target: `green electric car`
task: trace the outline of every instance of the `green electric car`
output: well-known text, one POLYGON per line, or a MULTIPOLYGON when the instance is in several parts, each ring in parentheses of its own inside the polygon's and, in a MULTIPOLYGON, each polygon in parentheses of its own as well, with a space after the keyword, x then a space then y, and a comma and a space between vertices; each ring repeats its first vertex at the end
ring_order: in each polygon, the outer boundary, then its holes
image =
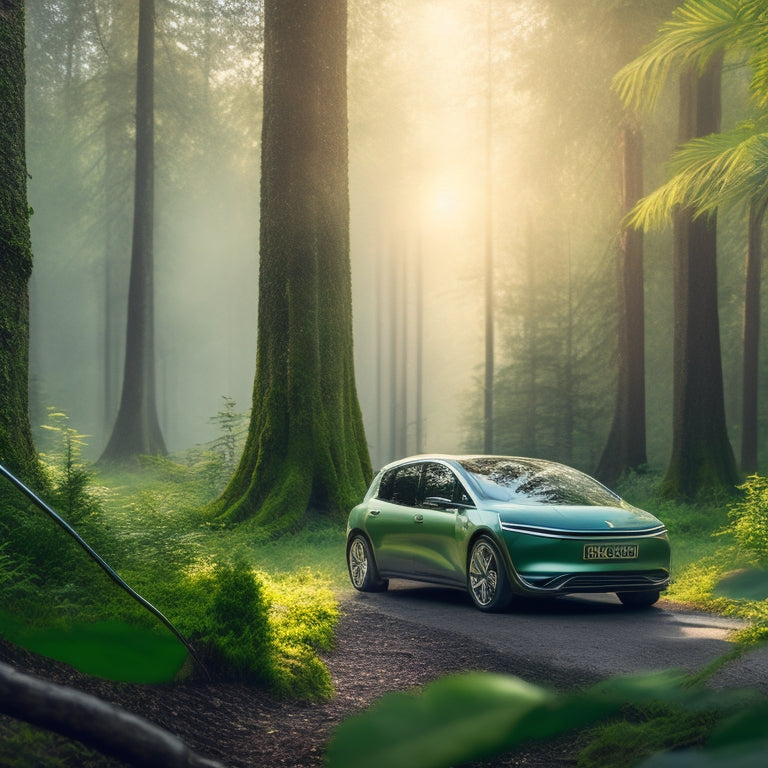
POLYGON ((401 578, 465 588, 477 608, 484 611, 503 610, 515 596, 551 598, 573 593, 615 593, 623 604, 633 607, 653 606, 670 579, 670 546, 665 526, 654 516, 629 504, 594 479, 570 467, 545 460, 502 456, 457 456, 436 455, 412 457, 391 463, 378 472, 362 502, 350 512, 347 530, 347 561, 351 582, 356 589, 369 592, 386 590, 390 578, 401 578))

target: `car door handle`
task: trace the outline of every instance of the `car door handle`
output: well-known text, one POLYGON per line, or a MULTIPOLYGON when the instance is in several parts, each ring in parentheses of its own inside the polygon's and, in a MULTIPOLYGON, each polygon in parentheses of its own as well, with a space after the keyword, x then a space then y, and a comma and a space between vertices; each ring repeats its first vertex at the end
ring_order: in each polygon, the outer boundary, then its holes
POLYGON ((423 514, 416 514, 414 517, 414 521, 418 524, 423 523, 424 519, 423 514))

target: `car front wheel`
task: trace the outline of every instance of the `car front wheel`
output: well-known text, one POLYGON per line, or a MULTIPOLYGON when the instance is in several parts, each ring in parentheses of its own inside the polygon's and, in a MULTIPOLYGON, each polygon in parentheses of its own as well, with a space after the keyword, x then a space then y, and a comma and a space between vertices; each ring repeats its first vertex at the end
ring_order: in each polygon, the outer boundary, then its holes
POLYGON ((388 587, 388 581, 379 577, 367 538, 361 535, 356 535, 352 540, 347 551, 347 560, 350 579, 355 589, 365 592, 385 591, 388 587))
POLYGON ((500 611, 508 605, 511 599, 511 594, 504 564, 496 546, 488 536, 481 536, 472 545, 469 561, 467 579, 470 595, 476 607, 484 611, 500 611))
POLYGON ((656 603, 660 596, 660 592, 656 590, 651 591, 629 592, 618 592, 617 596, 623 605, 632 608, 644 608, 649 607, 656 603))

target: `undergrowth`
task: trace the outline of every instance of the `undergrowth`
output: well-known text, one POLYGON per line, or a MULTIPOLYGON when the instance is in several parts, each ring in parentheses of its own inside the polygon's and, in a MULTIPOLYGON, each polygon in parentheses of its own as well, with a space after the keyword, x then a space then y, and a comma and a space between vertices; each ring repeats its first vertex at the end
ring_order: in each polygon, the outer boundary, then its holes
MULTIPOLYGON (((718 585, 727 575, 747 566, 767 565, 764 533, 768 519, 768 478, 749 478, 736 497, 726 497, 697 504, 683 504, 658 500, 656 493, 657 477, 644 475, 629 477, 617 491, 628 501, 655 514, 667 525, 672 547, 672 584, 665 594, 665 598, 693 607, 744 619, 749 626, 734 634, 734 657, 744 653, 768 636, 768 600, 735 599, 718 591, 718 585)), ((662 704, 626 711, 622 718, 599 726, 583 736, 586 745, 580 752, 578 768, 628 768, 655 753, 704 744, 717 722, 717 716, 710 712, 693 712, 662 704)), ((720 667, 715 663, 698 675, 698 682, 704 681, 720 667)))
MULTIPOLYGON (((94 468, 81 459, 86 438, 71 427, 65 413, 51 409, 41 461, 50 485, 46 492, 47 500, 133 589, 164 613, 190 641, 215 677, 244 680, 268 687, 279 694, 306 699, 328 697, 332 692, 330 677, 318 653, 331 648, 338 611, 333 589, 343 566, 343 529, 337 524, 319 522, 294 537, 255 544, 252 530, 212 528, 198 511, 219 493, 234 467, 242 436, 243 415, 235 412, 233 400, 225 399, 225 407, 215 418, 221 435, 211 443, 169 458, 144 457, 137 471, 94 468)), ((156 618, 122 592, 51 519, 11 489, 0 489, 0 582, 1 604, 30 625, 66 631, 71 622, 89 622, 115 618, 146 627, 157 623, 156 618)))

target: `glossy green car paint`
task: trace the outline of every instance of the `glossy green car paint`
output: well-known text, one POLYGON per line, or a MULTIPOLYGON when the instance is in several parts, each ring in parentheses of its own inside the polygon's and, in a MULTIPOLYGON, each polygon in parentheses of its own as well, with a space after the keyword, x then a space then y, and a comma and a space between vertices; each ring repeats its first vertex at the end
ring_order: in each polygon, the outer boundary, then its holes
POLYGON ((389 578, 404 578, 467 588, 477 607, 488 611, 501 609, 514 595, 553 597, 571 593, 616 592, 622 601, 633 606, 652 605, 669 582, 670 545, 664 525, 652 515, 630 505, 586 475, 557 463, 514 457, 451 456, 415 456, 386 466, 378 473, 361 504, 350 512, 347 531, 347 555, 353 586, 364 591, 385 589, 389 578), (496 594, 485 604, 489 585, 496 594))

